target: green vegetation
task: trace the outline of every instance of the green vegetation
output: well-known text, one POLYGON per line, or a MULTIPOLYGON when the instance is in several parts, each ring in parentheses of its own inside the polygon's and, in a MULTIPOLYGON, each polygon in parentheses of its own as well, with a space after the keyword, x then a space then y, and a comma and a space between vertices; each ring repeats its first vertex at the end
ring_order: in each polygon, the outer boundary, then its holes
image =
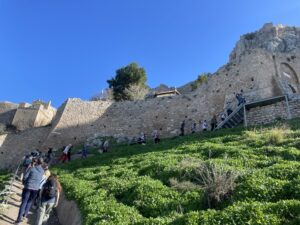
MULTIPOLYGON (((5 186, 8 182, 11 176, 11 175, 8 171, 4 170, 0 170, 0 193, 5 187, 5 186)), ((0 200, 2 200, 2 197, 4 196, 0 196, 0 200)))
POLYGON ((10 178, 11 175, 8 171, 4 170, 0 170, 0 190, 4 189, 5 186, 10 178))
POLYGON ((146 94, 148 93, 149 89, 146 83, 147 78, 145 70, 137 64, 135 63, 131 63, 125 67, 121 68, 116 71, 116 73, 115 77, 110 80, 107 80, 108 85, 109 83, 109 88, 112 88, 114 100, 118 101, 133 100, 143 99, 146 94))
POLYGON ((198 75, 198 78, 191 84, 192 90, 194 90, 198 88, 201 84, 209 82, 208 81, 208 76, 211 74, 209 73, 205 73, 198 75))
POLYGON ((300 125, 299 120, 292 120, 289 125, 280 125, 262 128, 221 130, 213 133, 197 134, 164 140, 158 145, 153 144, 115 147, 112 152, 105 154, 99 154, 83 160, 76 160, 65 165, 60 165, 52 169, 59 175, 67 197, 76 200, 82 213, 85 225, 106 224, 134 224, 138 225, 151 224, 205 224, 209 225, 226 224, 275 224, 300 224, 300 125))

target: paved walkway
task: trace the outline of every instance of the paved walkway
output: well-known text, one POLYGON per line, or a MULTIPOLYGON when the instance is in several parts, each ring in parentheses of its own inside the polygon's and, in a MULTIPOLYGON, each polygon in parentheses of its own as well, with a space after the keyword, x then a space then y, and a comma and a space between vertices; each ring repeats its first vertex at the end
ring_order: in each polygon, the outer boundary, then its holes
MULTIPOLYGON (((2 212, 0 212, 0 225, 9 225, 14 224, 15 220, 16 220, 21 202, 21 195, 23 187, 23 186, 19 181, 15 181, 13 185, 12 190, 15 194, 11 195, 8 200, 8 208, 6 209, 2 212)), ((20 225, 35 225, 36 215, 36 210, 32 209, 31 210, 28 216, 20 225)), ((48 224, 49 225, 59 225, 59 222, 57 217, 56 216, 55 211, 50 218, 48 224)))

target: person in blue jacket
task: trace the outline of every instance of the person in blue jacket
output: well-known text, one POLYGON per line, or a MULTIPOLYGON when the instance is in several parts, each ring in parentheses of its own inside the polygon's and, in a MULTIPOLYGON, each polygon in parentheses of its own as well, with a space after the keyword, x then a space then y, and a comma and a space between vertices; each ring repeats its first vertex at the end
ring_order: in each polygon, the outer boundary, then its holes
POLYGON ((15 224, 18 224, 27 216, 33 202, 38 192, 42 178, 43 178, 44 172, 43 167, 42 169, 43 160, 42 158, 38 158, 36 162, 27 172, 24 177, 23 181, 24 187, 22 193, 22 200, 19 211, 17 220, 16 220, 15 224))

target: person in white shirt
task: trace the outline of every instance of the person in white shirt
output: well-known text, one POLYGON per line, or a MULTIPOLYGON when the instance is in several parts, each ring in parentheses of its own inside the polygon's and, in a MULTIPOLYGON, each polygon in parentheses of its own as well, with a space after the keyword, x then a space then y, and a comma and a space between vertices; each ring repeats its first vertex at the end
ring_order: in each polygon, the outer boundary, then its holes
POLYGON ((202 121, 201 125, 202 131, 207 131, 208 126, 206 120, 205 120, 203 121, 202 121))

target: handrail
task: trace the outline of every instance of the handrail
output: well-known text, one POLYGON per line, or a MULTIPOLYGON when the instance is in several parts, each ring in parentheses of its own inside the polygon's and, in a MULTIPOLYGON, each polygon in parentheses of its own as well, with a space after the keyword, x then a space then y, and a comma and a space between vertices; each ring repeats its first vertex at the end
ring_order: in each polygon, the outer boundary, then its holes
POLYGON ((8 199, 8 197, 9 195, 15 193, 13 192, 12 191, 12 187, 15 181, 18 176, 19 175, 17 175, 21 166, 22 162, 22 160, 18 165, 17 169, 16 169, 14 174, 13 175, 13 176, 10 181, 8 187, 7 185, 3 191, 1 191, 0 196, 3 195, 5 195, 1 203, 0 204, 1 205, 5 205, 3 206, 7 205, 8 199))
POLYGON ((237 113, 241 110, 242 107, 244 107, 245 103, 240 104, 229 116, 227 116, 225 120, 220 123, 219 123, 215 129, 215 130, 219 129, 226 123, 237 113))

